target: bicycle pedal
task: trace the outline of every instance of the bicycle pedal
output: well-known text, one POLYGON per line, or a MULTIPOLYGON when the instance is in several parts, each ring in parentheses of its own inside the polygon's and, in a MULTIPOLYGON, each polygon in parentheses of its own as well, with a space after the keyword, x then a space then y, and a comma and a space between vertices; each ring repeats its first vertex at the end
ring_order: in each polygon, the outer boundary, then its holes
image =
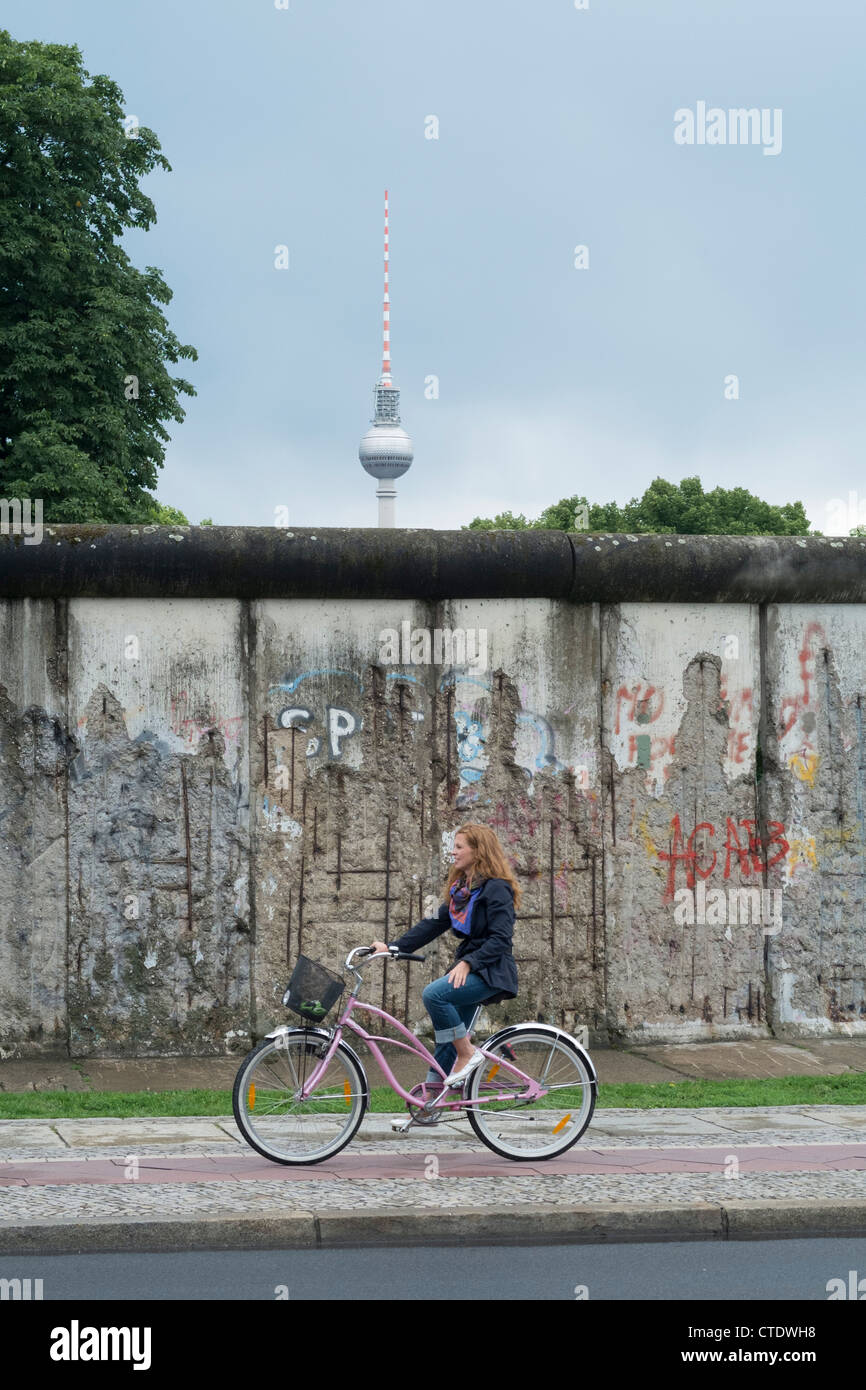
POLYGON ((412 1124, 412 1117, 406 1120, 392 1120, 391 1125, 392 1132, 405 1133, 412 1124))

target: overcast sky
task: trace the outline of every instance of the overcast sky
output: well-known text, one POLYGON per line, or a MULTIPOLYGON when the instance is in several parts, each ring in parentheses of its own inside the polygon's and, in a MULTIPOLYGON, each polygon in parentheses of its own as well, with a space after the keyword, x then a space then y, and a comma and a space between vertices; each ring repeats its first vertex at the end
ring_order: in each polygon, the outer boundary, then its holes
POLYGON ((286 0, 164 0, 5 0, 0 24, 16 38, 79 44, 88 72, 109 74, 123 89, 127 112, 155 131, 174 172, 152 174, 145 185, 157 208, 157 226, 125 238, 133 263, 158 265, 175 296, 167 311, 173 331, 201 355, 175 369, 196 385, 183 424, 174 424, 157 494, 196 521, 272 525, 279 505, 297 526, 375 526, 375 484, 357 462, 380 366, 383 191, 391 192, 392 367, 416 461, 397 485, 397 525, 448 528, 506 509, 532 516, 566 494, 624 503, 660 475, 675 482, 698 473, 705 487, 742 485, 775 503, 802 499, 813 526, 830 533, 866 520, 864 345, 864 185, 862 155, 866 5, 857 0, 590 0, 585 10, 563 0, 286 0), (767 113, 759 144, 732 143, 729 110, 744 107, 767 113), (699 102, 724 113, 701 144, 699 102), (680 111, 694 112, 694 144, 677 143, 688 123, 680 111), (855 491, 851 516, 828 508, 855 491), (289 269, 274 268, 277 246, 289 247, 289 269), (575 268, 575 247, 588 247, 588 267, 575 268), (439 399, 424 396, 431 375, 439 379, 439 399))

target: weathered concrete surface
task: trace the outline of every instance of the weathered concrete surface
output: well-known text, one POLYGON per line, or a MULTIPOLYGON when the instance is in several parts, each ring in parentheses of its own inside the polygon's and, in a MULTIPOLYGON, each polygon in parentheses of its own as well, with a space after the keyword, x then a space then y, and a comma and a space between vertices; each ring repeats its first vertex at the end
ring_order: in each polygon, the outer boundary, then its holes
POLYGON ((249 1043, 248 785, 246 683, 246 614, 239 603, 177 600, 155 606, 143 600, 79 600, 71 602, 69 621, 69 693, 79 751, 70 771, 69 831, 68 1009, 71 1052, 77 1056, 97 1055, 116 1041, 136 1055, 229 1047, 234 1039, 249 1043))
POLYGON ((67 770, 76 747, 69 729, 66 701, 66 613, 61 602, 23 600, 16 603, 0 601, 0 1049, 20 1055, 65 1051, 67 1044, 66 996, 67 870, 67 770))
POLYGON ((678 1038, 753 1036, 767 1032, 762 925, 731 920, 727 888, 756 880, 756 860, 746 852, 758 824, 754 765, 758 714, 758 615, 754 608, 722 604, 689 609, 679 606, 626 604, 604 610, 603 637, 604 744, 611 752, 605 831, 608 1024, 626 1037, 670 1037, 673 1022, 678 1038), (713 888, 718 894, 707 913, 698 895, 713 888))
POLYGON ((638 599, 661 602, 825 602, 866 602, 866 540, 857 538, 622 535, 535 531, 461 531, 333 528, 293 530, 280 527, 46 526, 42 544, 25 544, 22 536, 0 534, 0 593, 8 597, 117 597, 330 598, 379 597, 446 601, 453 597, 569 599, 577 603, 618 603, 638 599))
MULTIPOLYGON (((525 890, 514 941, 522 992, 482 1015, 482 1027, 525 1017, 590 1028, 593 1040, 644 1042, 866 1035, 862 693, 866 678, 866 543, 770 538, 568 537, 561 533, 317 532, 207 528, 57 528, 38 546, 0 544, 0 1054, 6 1057, 127 1057, 241 1052, 283 1015, 280 997, 300 951, 337 968, 350 947, 398 934, 438 902, 454 828, 472 818, 495 827, 525 890), (782 592, 834 596, 835 602, 774 602, 782 592), (442 633, 468 639, 449 654, 442 633)), ((428 948, 425 966, 372 965, 367 997, 430 1037, 421 989, 451 963, 447 937, 428 948)))
MULTIPOLYGON (((282 1018, 280 1002, 290 966, 301 952, 338 961, 379 934, 394 938, 425 914, 425 898, 440 895, 447 850, 459 821, 479 817, 495 827, 515 859, 525 893, 514 950, 524 987, 518 1000, 497 1006, 498 1020, 553 1016, 569 1028, 600 1012, 600 825, 596 794, 574 790, 574 766, 587 784, 596 760, 592 671, 597 664, 597 618, 592 610, 528 600, 521 604, 490 600, 430 607, 271 601, 256 606, 255 702, 268 735, 254 773, 265 793, 257 804, 255 980, 260 1032, 282 1018), (487 630, 496 643, 496 671, 423 666, 389 669, 378 666, 379 633, 407 621, 413 629, 487 630), (552 662, 537 659, 543 649, 559 655, 552 662)), ((430 1023, 420 997, 425 983, 451 966, 452 946, 447 938, 426 948, 429 967, 373 965, 368 999, 426 1030, 430 1023)))
POLYGON ((863 1030, 866 1013, 866 932, 864 791, 866 787, 866 755, 862 706, 866 652, 866 614, 860 606, 799 605, 769 606, 766 616, 766 675, 768 707, 773 716, 768 722, 766 796, 771 816, 784 825, 788 851, 773 872, 785 889, 786 929, 770 942, 767 978, 779 1031, 794 1037, 863 1030))
POLYGON ((514 597, 525 595, 566 599, 574 576, 574 554, 568 535, 562 532, 400 531, 384 529, 332 529, 296 531, 274 527, 193 527, 59 526, 46 527, 42 545, 26 545, 19 536, 0 534, 0 593, 10 597, 154 597, 158 596, 243 598, 372 597, 447 599, 454 595, 514 597))
MULTIPOLYGON (((601 1086, 623 1083, 668 1083, 685 1080, 765 1079, 786 1076, 833 1075, 866 1071, 866 1038, 846 1039, 824 1038, 783 1044, 770 1039, 710 1043, 660 1044, 622 1048, 593 1046, 592 1057, 601 1086)), ((200 1089, 231 1090, 238 1067, 238 1058, 209 1056, 135 1059, 89 1059, 84 1063, 61 1059, 46 1060, 37 1058, 0 1061, 0 1093, 50 1091, 164 1091, 200 1089)), ((423 1065, 409 1054, 396 1052, 389 1063, 401 1085, 414 1084, 423 1065)), ((357 1046, 372 1086, 385 1084, 370 1051, 363 1042, 357 1046)), ((834 1123, 845 1125, 858 1107, 836 1105, 834 1123)), ((594 1124, 599 1123, 602 1112, 597 1110, 594 1124)), ((859 1124, 866 1127, 866 1117, 860 1115, 859 1124)))

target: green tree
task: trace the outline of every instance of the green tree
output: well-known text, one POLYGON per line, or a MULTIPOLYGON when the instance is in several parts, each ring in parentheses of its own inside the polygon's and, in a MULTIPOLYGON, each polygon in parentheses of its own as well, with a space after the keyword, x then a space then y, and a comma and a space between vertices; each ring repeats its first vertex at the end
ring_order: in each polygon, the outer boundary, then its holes
POLYGON ((152 519, 156 524, 173 525, 190 525, 188 519, 182 511, 156 501, 156 514, 152 519))
POLYGON ((193 346, 179 344, 161 309, 173 297, 157 268, 136 269, 117 241, 127 228, 148 229, 156 219, 154 206, 137 185, 155 167, 171 170, 151 129, 125 127, 122 90, 106 76, 88 77, 78 47, 17 41, 0 29, 0 496, 41 498, 46 521, 140 522, 158 520, 159 505, 152 493, 169 438, 163 421, 184 419, 178 393, 196 394, 187 380, 171 376, 165 363, 198 356, 193 346))
POLYGON ((718 487, 705 494, 698 477, 684 478, 678 486, 657 476, 640 498, 634 498, 621 507, 616 503, 590 504, 584 496, 575 495, 551 505, 534 521, 505 511, 492 519, 475 517, 464 529, 557 529, 565 531, 745 535, 809 535, 809 523, 801 501, 779 505, 768 504, 744 488, 725 489, 718 487))

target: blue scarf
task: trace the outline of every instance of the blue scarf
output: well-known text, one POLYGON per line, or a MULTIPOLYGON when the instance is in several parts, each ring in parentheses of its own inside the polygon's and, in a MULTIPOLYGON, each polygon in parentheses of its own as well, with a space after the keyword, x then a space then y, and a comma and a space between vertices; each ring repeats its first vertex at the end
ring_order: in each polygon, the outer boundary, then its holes
POLYGON ((471 917, 474 904, 484 884, 484 881, 471 891, 465 881, 458 881, 451 885, 450 893, 449 912, 452 928, 463 935, 470 935, 471 917))

